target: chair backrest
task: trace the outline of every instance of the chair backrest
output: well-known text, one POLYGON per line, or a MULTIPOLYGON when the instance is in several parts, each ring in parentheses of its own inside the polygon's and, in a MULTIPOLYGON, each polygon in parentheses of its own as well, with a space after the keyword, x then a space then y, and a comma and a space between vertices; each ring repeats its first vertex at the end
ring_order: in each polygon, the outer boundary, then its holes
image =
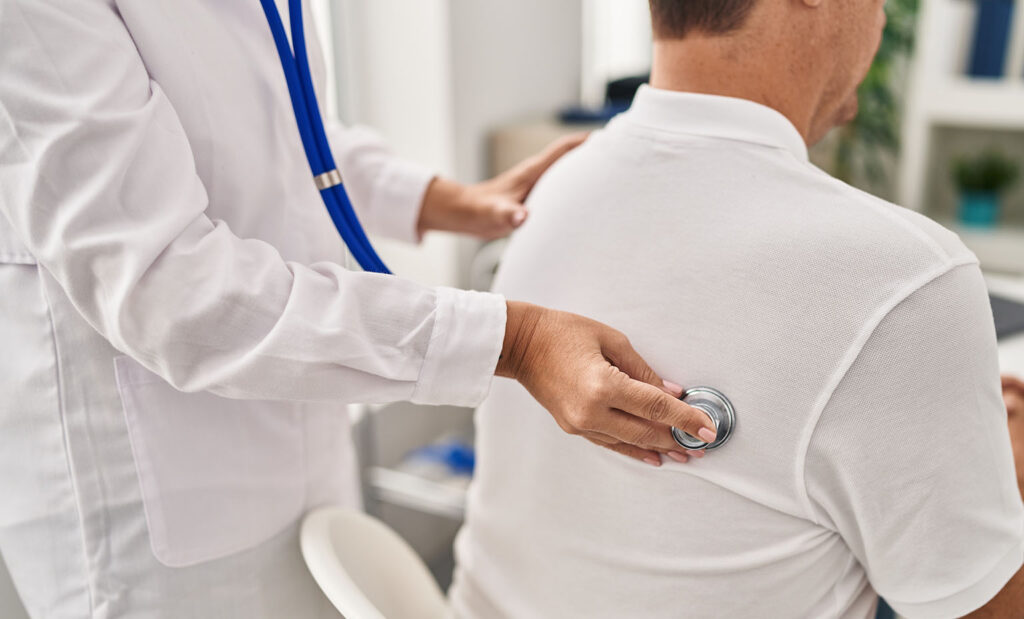
POLYGON ((383 523, 363 513, 342 508, 328 507, 315 510, 306 516, 302 525, 301 538, 302 554, 311 573, 328 598, 346 619, 442 619, 450 616, 445 597, 430 572, 416 553, 400 536, 383 523))

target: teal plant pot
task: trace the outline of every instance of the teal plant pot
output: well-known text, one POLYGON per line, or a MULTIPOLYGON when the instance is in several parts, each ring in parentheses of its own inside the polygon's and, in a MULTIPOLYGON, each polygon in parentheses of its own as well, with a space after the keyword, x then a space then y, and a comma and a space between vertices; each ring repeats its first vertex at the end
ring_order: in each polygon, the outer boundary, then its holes
POLYGON ((966 191, 961 193, 960 202, 960 211, 959 215, 961 223, 968 226, 980 228, 994 228, 998 223, 1000 207, 999 194, 992 192, 976 192, 966 191))

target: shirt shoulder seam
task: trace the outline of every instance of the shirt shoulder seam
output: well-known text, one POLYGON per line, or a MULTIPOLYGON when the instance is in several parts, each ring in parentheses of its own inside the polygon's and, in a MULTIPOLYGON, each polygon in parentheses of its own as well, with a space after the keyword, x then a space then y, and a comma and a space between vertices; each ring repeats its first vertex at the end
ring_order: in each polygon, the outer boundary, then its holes
POLYGON ((891 314, 893 310, 921 289, 960 267, 979 264, 974 256, 965 256, 955 259, 949 259, 916 277, 881 304, 864 324, 859 334, 847 350, 836 369, 819 393, 810 417, 801 434, 797 449, 795 472, 797 490, 808 520, 820 526, 824 526, 816 516, 807 487, 806 462, 811 441, 823 414, 838 387, 843 381, 884 319, 891 314))

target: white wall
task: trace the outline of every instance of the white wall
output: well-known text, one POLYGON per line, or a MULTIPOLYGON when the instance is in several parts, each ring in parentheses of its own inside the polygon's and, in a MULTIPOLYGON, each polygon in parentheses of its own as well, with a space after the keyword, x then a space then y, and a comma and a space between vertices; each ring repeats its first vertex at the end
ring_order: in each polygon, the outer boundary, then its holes
MULTIPOLYGON (((372 126, 382 133, 399 154, 433 167, 441 173, 469 183, 482 179, 486 172, 486 138, 492 127, 528 116, 551 113, 564 104, 577 100, 580 81, 581 0, 415 0, 340 0, 330 5, 334 13, 336 66, 339 74, 339 106, 343 120, 372 126)), ((422 247, 413 249, 386 242, 377 243, 386 262, 400 275, 428 284, 463 285, 467 244, 445 235, 430 235, 422 247)))
POLYGON ((456 172, 460 178, 472 181, 486 176, 486 137, 496 126, 529 117, 543 116, 579 100, 581 67, 582 0, 451 0, 451 31, 456 172))
POLYGON ((386 137, 395 150, 412 159, 438 167, 442 172, 449 173, 452 167, 451 80, 448 22, 449 0, 346 0, 336 4, 342 25, 335 42, 337 51, 345 68, 339 86, 347 107, 343 113, 343 119, 372 126, 386 137))
MULTIPOLYGON (((398 154, 431 167, 443 175, 453 175, 454 168, 448 16, 449 0, 340 0, 331 5, 335 24, 334 48, 338 75, 338 99, 341 118, 346 122, 371 126, 384 136, 398 154)), ((457 242, 445 236, 431 235, 419 248, 374 238, 375 245, 390 268, 404 277, 430 285, 457 285, 457 242)))
MULTIPOLYGON (((451 0, 450 17, 455 177, 465 182, 479 181, 490 175, 487 143, 489 135, 496 127, 526 118, 543 117, 579 100, 581 68, 581 17, 583 0, 451 0)), ((467 286, 470 280, 469 263, 479 246, 477 242, 463 239, 456 244, 457 284, 467 286)))
POLYGON ((585 0, 583 4, 583 39, 582 43, 583 61, 582 99, 587 105, 598 106, 603 103, 605 96, 605 86, 609 80, 647 73, 650 69, 652 41, 648 0, 585 0))

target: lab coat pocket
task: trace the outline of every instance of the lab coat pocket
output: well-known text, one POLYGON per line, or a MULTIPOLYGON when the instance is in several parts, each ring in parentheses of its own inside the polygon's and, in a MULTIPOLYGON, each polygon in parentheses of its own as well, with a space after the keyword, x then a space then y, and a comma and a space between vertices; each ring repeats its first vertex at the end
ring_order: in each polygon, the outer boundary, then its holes
POLYGON ((254 547, 278 533, 301 517, 305 500, 304 428, 300 410, 290 403, 230 400, 207 393, 182 393, 129 357, 115 358, 116 374, 139 480, 152 549, 159 562, 171 567, 184 567, 210 561, 254 547))

